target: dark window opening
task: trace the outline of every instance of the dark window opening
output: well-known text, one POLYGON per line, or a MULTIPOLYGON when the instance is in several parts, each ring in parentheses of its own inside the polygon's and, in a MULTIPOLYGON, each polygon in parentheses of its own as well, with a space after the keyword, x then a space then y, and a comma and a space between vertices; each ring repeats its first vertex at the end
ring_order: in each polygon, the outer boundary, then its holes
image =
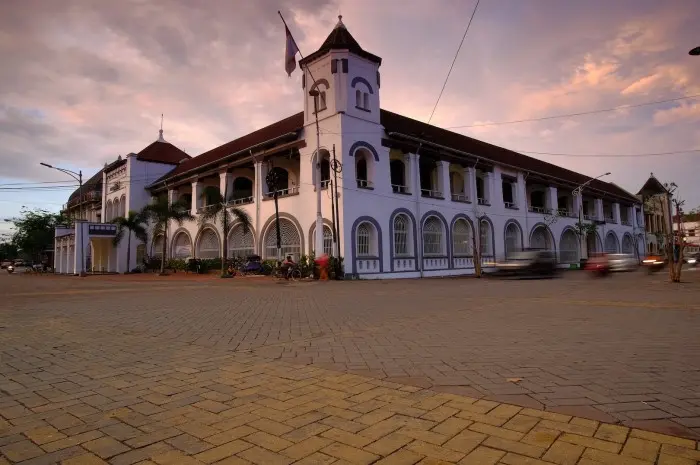
POLYGON ((236 200, 252 197, 253 195, 253 181, 247 178, 243 177, 239 177, 234 180, 233 185, 233 199, 236 200))
POLYGON ((405 175, 405 168, 404 163, 400 160, 390 160, 390 174, 391 184, 395 186, 406 186, 405 175))
POLYGON ((545 193, 541 191, 533 191, 530 195, 530 201, 531 205, 530 206, 534 208, 545 208, 545 193))
POLYGON ((503 181, 502 184, 503 199, 505 203, 513 204, 514 202, 513 190, 513 186, 511 182, 507 181, 503 181))

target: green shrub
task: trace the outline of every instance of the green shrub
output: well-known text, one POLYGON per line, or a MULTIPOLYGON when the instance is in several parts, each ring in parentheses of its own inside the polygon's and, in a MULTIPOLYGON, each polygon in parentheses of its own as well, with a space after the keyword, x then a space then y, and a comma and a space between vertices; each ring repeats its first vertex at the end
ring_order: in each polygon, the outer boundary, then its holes
POLYGON ((262 262, 263 272, 263 274, 268 275, 270 275, 277 265, 277 260, 273 259, 267 259, 262 262))
POLYGON ((183 259, 169 259, 166 264, 166 269, 171 269, 177 271, 183 271, 185 270, 187 265, 185 260, 183 259))

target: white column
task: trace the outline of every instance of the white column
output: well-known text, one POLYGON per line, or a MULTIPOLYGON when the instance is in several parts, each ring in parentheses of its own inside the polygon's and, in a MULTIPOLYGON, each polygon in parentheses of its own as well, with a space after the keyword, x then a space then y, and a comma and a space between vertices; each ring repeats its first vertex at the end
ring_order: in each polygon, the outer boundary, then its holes
POLYGON ((101 196, 102 194, 101 217, 101 223, 107 223, 106 212, 106 208, 107 186, 107 178, 106 173, 107 172, 103 171, 102 176, 102 191, 101 196))
POLYGON ((168 201, 170 205, 174 204, 177 200, 177 195, 178 191, 175 189, 168 189, 167 195, 168 201))
POLYGON ((612 204, 612 209, 613 217, 614 221, 619 224, 621 223, 620 204, 616 202, 612 204))
POLYGON ((468 195, 470 200, 476 205, 478 201, 477 196, 476 176, 476 172, 475 168, 469 167, 464 170, 468 179, 469 190, 468 195))
POLYGON ((220 192, 225 201, 227 201, 229 195, 230 197, 232 193, 230 183, 231 185, 231 177, 232 177, 231 173, 225 171, 220 173, 220 192))
POLYGON ((257 235, 254 239, 254 250, 261 255, 263 251, 260 245, 262 239, 262 235, 260 219, 260 214, 262 195, 264 191, 262 186, 265 181, 263 174, 263 166, 262 162, 256 161, 254 165, 254 185, 253 198, 256 212, 255 215, 255 232, 257 235))
POLYGON ((490 204, 499 206, 499 208, 503 208, 504 204, 503 196, 502 181, 502 173, 500 168, 497 165, 493 170, 491 183, 492 189, 489 200, 490 204))
POLYGON ((491 204, 492 195, 493 191, 494 177, 492 172, 484 172, 484 199, 487 205, 491 204))
POLYGON ((444 199, 451 200, 451 192, 449 179, 449 175, 450 163, 447 161, 441 161, 440 163, 438 175, 438 189, 444 199))
POLYGON ((517 193, 516 196, 516 206, 520 209, 527 210, 527 197, 525 175, 521 172, 517 172, 517 184, 515 189, 517 193))
POLYGON ((603 204, 603 200, 599 198, 595 198, 597 199, 594 199, 595 211, 594 218, 598 220, 600 220, 604 219, 603 204))
MULTIPOLYGON (((420 160, 420 154, 410 154, 412 160, 411 167, 412 173, 413 175, 411 179, 411 187, 413 196, 420 199, 421 195, 421 184, 419 164, 420 160)), ((419 219, 416 220, 419 221, 419 219)))
POLYGON ((196 216, 200 203, 201 187, 202 187, 201 183, 196 180, 191 183, 192 197, 191 214, 196 216))
POLYGON ((417 189, 413 185, 414 181, 414 177, 413 173, 415 168, 413 162, 411 154, 404 154, 404 181, 406 189, 406 192, 414 194, 417 189))
POLYGON ((463 177, 464 183, 463 190, 466 201, 474 201, 474 197, 472 193, 472 187, 474 183, 472 179, 472 169, 468 167, 463 168, 463 177))
POLYGON ((553 212, 557 210, 558 206, 558 191, 556 187, 548 186, 546 193, 546 203, 547 201, 546 207, 552 210, 553 212))

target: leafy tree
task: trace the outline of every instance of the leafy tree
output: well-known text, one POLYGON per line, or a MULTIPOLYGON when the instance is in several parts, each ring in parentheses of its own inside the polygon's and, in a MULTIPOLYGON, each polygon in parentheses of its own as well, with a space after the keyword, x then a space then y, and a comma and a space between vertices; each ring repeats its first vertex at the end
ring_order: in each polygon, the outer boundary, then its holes
POLYGON ((139 212, 129 211, 126 217, 117 217, 112 222, 117 225, 117 232, 113 240, 113 245, 118 246, 126 233, 127 237, 127 257, 126 264, 127 266, 126 273, 130 272, 130 247, 132 234, 145 243, 147 240, 147 235, 145 219, 139 212))
POLYGON ((160 274, 165 275, 166 252, 167 236, 168 231, 167 227, 170 221, 175 221, 180 227, 185 220, 190 220, 194 219, 189 210, 188 205, 178 202, 170 204, 167 197, 158 197, 153 204, 145 206, 141 213, 142 218, 152 222, 154 231, 163 231, 163 237, 161 267, 160 274))
POLYGON ((17 258, 18 254, 18 249, 16 245, 9 241, 0 243, 0 261, 5 260, 13 259, 17 258))
POLYGON ((10 242, 20 251, 28 256, 33 260, 39 260, 44 251, 53 248, 55 233, 55 227, 60 224, 68 222, 63 215, 54 213, 41 209, 30 210, 23 207, 20 216, 12 220, 15 229, 10 242))
POLYGON ((240 222, 243 229, 243 233, 247 234, 252 225, 251 219, 247 212, 241 208, 229 205, 234 199, 233 194, 227 197, 226 192, 222 195, 219 189, 210 185, 204 189, 201 198, 207 200, 208 205, 199 216, 199 220, 200 227, 207 222, 214 222, 218 221, 223 232, 221 269, 222 277, 227 273, 226 267, 228 248, 228 234, 230 226, 236 221, 240 222))

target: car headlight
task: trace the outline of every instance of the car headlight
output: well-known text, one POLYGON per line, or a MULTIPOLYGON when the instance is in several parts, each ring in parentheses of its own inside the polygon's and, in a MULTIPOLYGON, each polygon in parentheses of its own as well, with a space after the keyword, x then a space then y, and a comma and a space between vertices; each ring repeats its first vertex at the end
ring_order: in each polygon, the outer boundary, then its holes
POLYGON ((690 264, 694 264, 696 263, 696 259, 694 258, 692 258, 688 260, 689 265, 690 264))

